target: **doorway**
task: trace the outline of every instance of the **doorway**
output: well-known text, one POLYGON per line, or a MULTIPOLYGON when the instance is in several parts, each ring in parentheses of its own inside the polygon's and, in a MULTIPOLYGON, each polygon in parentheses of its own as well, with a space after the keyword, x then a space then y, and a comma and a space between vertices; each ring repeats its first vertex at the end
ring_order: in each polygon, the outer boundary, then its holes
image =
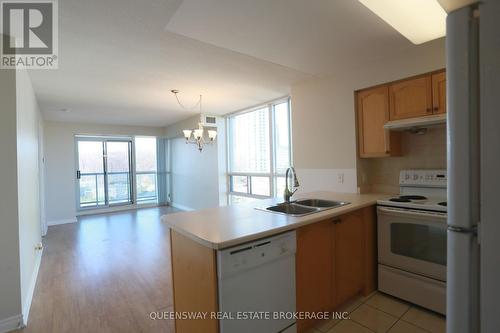
POLYGON ((132 166, 131 162, 132 150, 132 139, 127 139, 88 137, 76 137, 76 146, 77 166, 76 175, 77 201, 77 208, 81 210, 132 204, 133 203, 132 182, 132 166))

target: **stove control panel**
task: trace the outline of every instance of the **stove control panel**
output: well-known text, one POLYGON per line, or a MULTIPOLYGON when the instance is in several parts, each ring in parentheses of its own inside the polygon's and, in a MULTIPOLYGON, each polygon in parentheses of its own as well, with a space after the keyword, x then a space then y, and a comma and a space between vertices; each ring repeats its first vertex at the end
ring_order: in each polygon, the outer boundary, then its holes
POLYGON ((430 187, 436 187, 445 188, 447 185, 447 170, 421 170, 401 170, 399 182, 400 186, 407 186, 430 187))

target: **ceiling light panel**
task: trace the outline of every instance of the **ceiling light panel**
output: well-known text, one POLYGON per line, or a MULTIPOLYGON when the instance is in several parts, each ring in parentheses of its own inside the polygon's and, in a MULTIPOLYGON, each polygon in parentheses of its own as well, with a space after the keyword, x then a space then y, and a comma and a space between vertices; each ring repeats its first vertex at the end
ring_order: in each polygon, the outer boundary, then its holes
POLYGON ((445 36, 446 32, 446 12, 440 5, 437 0, 357 0, 360 2, 390 25, 414 44, 419 44, 445 36))

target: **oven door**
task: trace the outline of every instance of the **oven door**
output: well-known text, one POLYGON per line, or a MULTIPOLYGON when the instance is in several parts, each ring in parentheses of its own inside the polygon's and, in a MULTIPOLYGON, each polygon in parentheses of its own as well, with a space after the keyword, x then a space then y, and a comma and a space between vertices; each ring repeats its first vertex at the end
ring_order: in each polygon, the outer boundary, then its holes
POLYGON ((446 281, 447 235, 447 216, 443 213, 437 213, 378 206, 378 255, 379 263, 443 281, 446 281))

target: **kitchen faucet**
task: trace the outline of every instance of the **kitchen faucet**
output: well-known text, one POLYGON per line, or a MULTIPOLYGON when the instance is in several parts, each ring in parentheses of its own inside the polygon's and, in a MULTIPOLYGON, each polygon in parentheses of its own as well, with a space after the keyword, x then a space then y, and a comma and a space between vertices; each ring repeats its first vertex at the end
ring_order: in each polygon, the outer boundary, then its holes
POLYGON ((286 203, 290 203, 290 199, 297 190, 298 187, 300 186, 297 178, 295 169, 292 167, 290 167, 286 170, 285 183, 284 198, 286 203), (290 188, 289 186, 289 173, 291 173, 293 178, 292 177, 293 184, 290 188))

